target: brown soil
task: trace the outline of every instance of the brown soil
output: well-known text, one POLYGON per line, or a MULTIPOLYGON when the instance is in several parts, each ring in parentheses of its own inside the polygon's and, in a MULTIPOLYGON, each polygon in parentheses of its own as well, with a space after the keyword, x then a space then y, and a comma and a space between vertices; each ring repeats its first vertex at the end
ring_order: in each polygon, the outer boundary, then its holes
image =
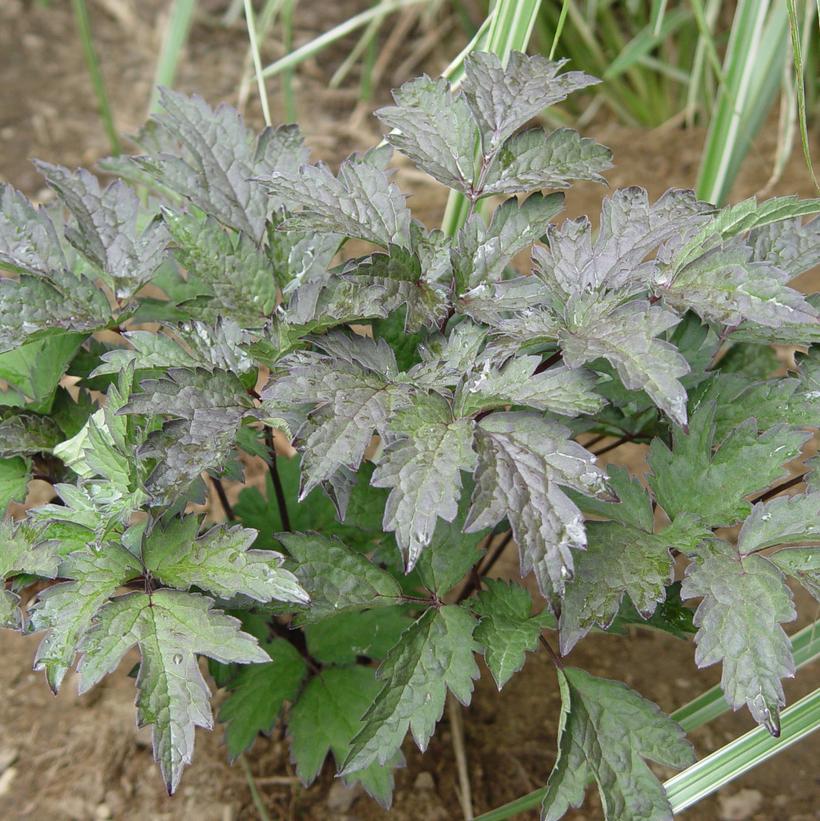
MULTIPOLYGON (((243 769, 226 763, 219 732, 199 732, 195 759, 174 799, 166 797, 151 757, 149 735, 134 728, 133 680, 127 677, 128 663, 89 694, 77 698, 75 681, 67 681, 60 696, 52 698, 41 676, 29 671, 37 639, 4 632, 0 634, 0 819, 195 819, 223 821, 256 817, 243 769)), ((0 2, 0 177, 36 197, 43 184, 28 161, 32 156, 69 165, 90 164, 108 152, 74 32, 69 4, 52 2, 49 8, 21 0, 0 2)), ((547 656, 536 653, 500 695, 485 673, 463 720, 475 812, 485 811, 542 785, 554 760, 559 701, 554 674, 547 656)), ((594 673, 622 679, 669 711, 718 681, 718 669, 696 670, 691 646, 661 634, 637 632, 630 638, 591 636, 578 647, 570 661, 594 673)), ((134 132, 144 118, 165 2, 92 1, 93 24, 120 131, 134 132)), ((705 821, 718 818, 806 821, 817 817, 818 787, 816 767, 820 745, 815 735, 695 807, 686 817, 705 821)), ((285 740, 260 738, 248 758, 271 818, 377 820, 386 815, 364 796, 343 790, 327 766, 317 784, 306 790, 294 779, 285 740)), ((646 133, 603 122, 587 132, 614 148, 617 166, 608 176, 611 185, 642 184, 655 196, 670 186, 692 186, 703 136, 669 128, 646 133)), ((325 83, 345 52, 338 51, 305 65, 296 78, 300 120, 317 155, 331 157, 373 144, 378 131, 351 91, 326 92, 325 83)), ((425 755, 406 744, 408 767, 398 772, 392 819, 461 819, 450 726, 445 719, 425 755)), ((245 55, 244 33, 200 23, 194 27, 177 86, 204 94, 211 102, 233 98, 245 55)), ((439 71, 458 47, 408 26, 384 66, 377 102, 386 100, 388 86, 420 70, 439 71), (419 42, 432 46, 421 66, 403 65, 419 42)), ((370 4, 304 2, 297 13, 297 43, 370 4)), ((703 756, 751 727, 746 711, 720 719, 693 734, 697 752, 703 756)), ((440 216, 444 193, 401 165, 401 183, 416 194, 411 203, 430 225, 440 216)), ((774 141, 770 134, 754 151, 734 192, 736 199, 760 189, 768 176, 774 141)), ((800 157, 795 155, 775 190, 779 193, 812 193, 800 157)), ((603 190, 586 184, 569 193, 569 215, 597 210, 603 190)), ((817 671, 807 667, 786 688, 790 703, 817 686, 817 671)), ((640 470, 644 458, 641 447, 622 447, 611 457, 640 470)), ((576 819, 601 817, 597 797, 592 790, 582 811, 567 816, 576 819)), ((800 593, 801 625, 817 616, 816 607, 800 593)), ((518 575, 512 550, 497 567, 499 575, 518 575)), ((427 21, 425 32, 450 26, 449 21, 427 21)), ((252 94, 249 115, 257 123, 260 117, 252 94)), ((220 2, 200 4, 217 12, 220 2)))

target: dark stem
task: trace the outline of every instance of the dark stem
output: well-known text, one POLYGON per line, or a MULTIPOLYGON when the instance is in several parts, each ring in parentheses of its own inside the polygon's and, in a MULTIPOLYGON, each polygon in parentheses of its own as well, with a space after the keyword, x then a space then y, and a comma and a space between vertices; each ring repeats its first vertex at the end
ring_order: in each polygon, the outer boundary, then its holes
POLYGON ((589 449, 603 440, 608 438, 608 434, 601 434, 596 436, 592 439, 583 445, 584 448, 589 449))
POLYGON ((232 507, 228 499, 223 485, 221 479, 211 476, 211 480, 225 514, 226 518, 230 521, 235 521, 236 517, 232 507))
POLYGON ((539 638, 541 643, 547 651, 556 667, 562 670, 564 666, 563 661, 543 635, 540 635, 539 638))
POLYGON ((558 362, 562 359, 562 355, 561 350, 557 351, 539 365, 534 372, 536 374, 540 373, 546 370, 554 364, 558 362))
POLYGON ((269 624, 271 633, 290 642, 294 647, 303 657, 308 666, 313 673, 318 673, 321 665, 311 656, 307 646, 304 630, 291 628, 274 619, 269 624))
POLYGON ((752 500, 753 503, 764 502, 795 486, 804 482, 807 475, 807 472, 793 477, 787 481, 768 490, 752 500))
POLYGON ((512 539, 512 532, 508 531, 498 544, 487 555, 485 561, 474 568, 474 571, 467 580, 457 598, 457 602, 461 602, 470 596, 472 593, 480 588, 482 580, 492 568, 501 556, 512 539))
POLYGON ((593 452, 595 456, 599 456, 617 448, 624 444, 631 442, 636 438, 636 434, 626 434, 615 441, 597 451, 593 452))
POLYGON ((278 470, 277 463, 277 456, 274 443, 273 432, 271 428, 265 427, 265 441, 269 456, 268 466, 273 485, 282 526, 285 532, 290 532, 292 529, 284 490, 278 470))

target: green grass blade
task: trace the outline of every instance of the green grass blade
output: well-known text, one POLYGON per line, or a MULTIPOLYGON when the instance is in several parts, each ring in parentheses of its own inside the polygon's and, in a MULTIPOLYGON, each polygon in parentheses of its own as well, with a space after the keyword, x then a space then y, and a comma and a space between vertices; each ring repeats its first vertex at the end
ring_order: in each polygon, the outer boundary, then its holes
POLYGON ((271 126, 271 119, 268 98, 264 79, 262 76, 262 69, 257 34, 256 23, 254 15, 253 6, 251 0, 244 0, 244 8, 250 46, 257 83, 258 91, 264 119, 267 126, 271 126))
POLYGON ((753 138, 759 129, 771 105, 780 82, 781 69, 785 56, 784 41, 786 36, 787 20, 785 5, 780 3, 771 4, 762 0, 741 0, 736 10, 724 64, 725 80, 709 127, 696 189, 700 198, 719 204, 724 201, 753 138))
POLYGON ((100 117, 111 147, 112 153, 116 155, 122 153, 122 144, 113 121, 113 117, 98 57, 95 51, 87 6, 84 0, 72 0, 74 15, 83 50, 84 57, 97 101, 100 117))
POLYGON ((814 172, 809 145, 806 111, 806 103, 803 52, 796 9, 794 0, 786 0, 792 46, 798 114, 800 128, 802 149, 807 168, 811 177, 815 190, 819 190, 817 179, 814 172))
POLYGON ((721 787, 820 728, 820 688, 783 711, 781 715, 781 734, 776 739, 764 728, 759 726, 696 763, 696 764, 664 783, 674 813, 678 813, 712 793, 721 787))
POLYGON ((196 9, 196 0, 174 0, 168 21, 155 71, 153 86, 149 106, 149 113, 156 111, 159 103, 158 86, 172 87, 181 55, 187 39, 194 13, 196 9))
POLYGON ((263 78, 271 77, 293 68, 324 49, 329 45, 354 31, 367 25, 371 20, 413 5, 430 2, 430 0, 389 0, 387 2, 379 4, 352 17, 337 26, 289 53, 263 69, 262 74, 263 78))
POLYGON ((560 14, 553 38, 549 54, 549 59, 553 60, 557 46, 564 28, 569 8, 569 0, 563 0, 563 2, 560 14))
MULTIPOLYGON (((670 717, 679 723, 688 733, 713 720, 731 709, 725 700, 719 687, 713 687, 691 702, 672 713, 670 717)), ((790 637, 796 670, 820 657, 820 622, 814 622, 790 637)), ((518 814, 537 808, 541 804, 547 788, 541 788, 477 817, 474 821, 504 821, 518 814)), ((766 738, 776 742, 765 729, 758 728, 743 736, 667 782, 666 787, 696 769, 699 765, 761 730, 762 740, 755 737, 754 746, 733 748, 742 752, 750 749, 767 751, 762 758, 748 758, 750 762, 741 773, 786 747, 775 746, 770 749, 765 744, 766 738)), ((786 715, 798 715, 794 712, 805 699, 781 713, 781 740, 786 734, 786 715)), ((708 773, 722 773, 728 759, 720 759, 721 769, 709 769, 708 772, 697 777, 698 789, 707 783, 708 773)), ((814 704, 814 726, 809 728, 808 732, 820 725, 820 704, 814 704)), ((703 795, 707 795, 723 784, 724 780, 703 795)), ((796 737, 786 741, 786 746, 797 741, 796 737)), ((689 790, 688 781, 684 781, 684 787, 689 790)), ((676 792, 685 788, 674 786, 676 792)), ((676 801, 670 792, 670 801, 676 801)), ((793 721, 790 726, 794 729, 795 725, 793 721)), ((807 732, 802 731, 801 739, 807 732)), ((676 813, 682 808, 675 807, 676 813)), ((805 712, 801 706, 801 714, 805 712)))
POLYGON ((620 52, 615 60, 610 65, 602 77, 605 81, 620 76, 632 68, 661 42, 673 34, 683 25, 692 19, 692 12, 685 8, 679 8, 664 16, 660 30, 656 32, 651 23, 643 28, 620 52))

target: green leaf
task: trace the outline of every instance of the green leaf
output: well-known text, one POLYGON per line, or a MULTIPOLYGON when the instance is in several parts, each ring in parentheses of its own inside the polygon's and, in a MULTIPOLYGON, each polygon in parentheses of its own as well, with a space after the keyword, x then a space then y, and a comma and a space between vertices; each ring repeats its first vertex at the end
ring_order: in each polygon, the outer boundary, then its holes
POLYGON ((0 354, 0 378, 9 383, 9 390, 0 395, 0 405, 26 406, 29 410, 39 413, 50 412, 59 382, 83 341, 85 334, 71 333, 56 333, 45 338, 23 344, 13 350, 0 354))
POLYGON ((738 537, 738 548, 741 554, 746 555, 768 547, 779 545, 792 545, 820 541, 820 492, 777 498, 755 504, 750 515, 744 522, 738 537))
POLYGON ((238 621, 211 607, 213 600, 201 595, 170 590, 160 590, 153 593, 131 593, 112 600, 98 612, 95 626, 85 637, 81 646, 83 655, 78 667, 80 693, 85 692, 116 667, 128 650, 137 645, 140 651, 141 660, 137 682, 137 709, 139 726, 153 725, 154 755, 159 764, 168 793, 173 793, 178 785, 184 766, 192 761, 195 726, 212 729, 213 721, 209 703, 210 692, 197 663, 197 652, 223 662, 269 662, 269 656, 252 637, 240 631, 238 621))
POLYGON ((602 172, 612 167, 612 153, 608 148, 580 135, 572 129, 559 129, 547 135, 541 128, 527 130, 508 139, 490 168, 482 191, 483 195, 528 192, 535 190, 569 188, 572 180, 588 180, 603 183, 602 172))
POLYGON ((431 79, 426 75, 407 82, 392 94, 397 105, 379 109, 375 114, 388 129, 385 139, 435 179, 449 187, 466 193, 471 190, 474 177, 474 154, 477 136, 476 124, 462 95, 452 93, 449 82, 445 78, 431 79))
POLYGON ((265 663, 242 666, 228 684, 229 695, 222 704, 219 713, 219 721, 225 723, 225 741, 229 760, 233 762, 240 754, 249 750, 260 733, 268 734, 272 731, 286 701, 294 702, 307 672, 305 661, 291 643, 284 639, 274 639, 261 645, 271 660, 265 663))
POLYGON ((336 233, 369 241, 384 247, 395 245, 408 248, 410 244, 410 212, 405 203, 404 194, 391 182, 387 172, 354 156, 343 162, 336 178, 325 165, 304 165, 296 169, 275 171, 272 176, 261 181, 270 192, 282 198, 294 213, 286 222, 286 227, 336 233))
POLYGON ((751 510, 751 504, 743 498, 777 481, 783 474, 783 464, 795 457, 810 434, 792 430, 782 424, 759 433, 755 419, 749 419, 735 428, 713 453, 715 404, 710 402, 700 405, 692 416, 689 432, 685 433, 678 428, 673 430, 673 446, 671 450, 658 439, 653 440, 648 459, 652 471, 648 480, 657 500, 671 518, 687 512, 698 516, 712 527, 732 524, 746 517, 751 510))
POLYGON ((382 660, 399 639, 403 631, 412 623, 404 608, 396 606, 358 612, 340 613, 315 623, 305 625, 304 631, 309 652, 316 660, 326 664, 354 664, 359 656, 382 660))
POLYGON ((20 457, 0 459, 0 517, 4 516, 11 501, 24 502, 27 492, 27 487, 30 476, 29 467, 26 461, 20 457))
POLYGON ((773 328, 791 324, 802 325, 820 322, 818 314, 799 292, 786 286, 789 275, 768 263, 753 260, 752 248, 735 242, 711 249, 676 272, 670 282, 662 282, 657 291, 667 302, 679 310, 692 309, 706 320, 733 326, 745 321, 773 328))
POLYGON ((31 612, 31 626, 34 631, 47 630, 46 634, 38 647, 34 663, 34 670, 44 670, 49 686, 54 693, 58 691, 65 675, 73 664, 79 643, 91 627, 93 618, 119 587, 142 573, 139 562, 127 549, 114 543, 92 544, 90 548, 71 553, 60 563, 58 576, 70 580, 50 587, 41 592, 31 612))
POLYGON ((808 547, 806 548, 792 548, 779 551, 768 557, 771 562, 777 566, 780 570, 796 579, 820 603, 820 549, 808 547))
POLYGON ((186 270, 189 277, 194 276, 212 300, 213 310, 218 315, 231 317, 242 323, 244 328, 262 325, 265 318, 272 314, 277 304, 276 285, 273 268, 267 256, 248 235, 224 230, 213 218, 181 212, 174 212, 166 209, 163 213, 174 247, 174 257, 186 270))
POLYGON ((570 94, 600 81, 581 72, 558 73, 567 61, 552 62, 539 55, 529 56, 514 50, 509 56, 507 64, 503 66, 498 56, 489 52, 473 52, 465 61, 464 93, 480 127, 483 153, 489 155, 520 127, 548 107, 565 99, 570 94))
POLYGON ((557 821, 572 807, 581 806, 587 784, 594 780, 597 784, 606 821, 672 820, 672 811, 663 786, 645 763, 644 757, 665 766, 680 769, 694 763, 694 753, 681 728, 654 704, 619 682, 595 677, 577 668, 558 669, 562 700, 558 758, 549 779, 542 806, 542 821, 557 821))
POLYGON ((61 166, 40 162, 36 164, 76 220, 76 225, 65 228, 66 239, 104 274, 107 281, 112 284, 117 299, 128 300, 144 284, 150 280, 163 261, 168 241, 168 232, 158 218, 146 219, 140 212, 139 198, 134 190, 118 179, 102 190, 97 178, 83 169, 72 172, 61 166), (139 229, 146 222, 144 230, 139 229))
POLYGON ((542 360, 540 356, 519 356, 509 360, 503 368, 494 368, 488 358, 480 371, 472 373, 459 387, 456 397, 456 408, 459 415, 470 415, 511 405, 524 405, 532 408, 569 416, 595 413, 603 407, 605 401, 594 391, 595 379, 589 372, 582 369, 572 370, 562 366, 555 366, 541 372, 537 372, 542 360))
POLYGON ((296 169, 308 159, 298 128, 291 126, 266 130, 255 140, 234 108, 224 105, 213 110, 198 96, 189 97, 169 89, 160 89, 160 104, 163 110, 154 115, 155 128, 159 131, 160 142, 148 147, 149 155, 132 159, 138 171, 151 177, 165 187, 190 200, 195 206, 224 224, 246 233, 257 243, 261 242, 269 209, 278 204, 269 202, 263 187, 253 178, 275 172, 296 169), (172 144, 175 148, 171 154, 168 149, 172 144))
POLYGON ((654 518, 651 499, 640 481, 629 473, 628 468, 611 463, 607 468, 607 482, 619 501, 617 504, 606 502, 568 489, 568 494, 584 513, 591 514, 615 521, 623 525, 634 527, 649 533, 654 530, 654 518))
MULTIPOLYGON (((40 544, 36 531, 27 524, 16 524, 4 519, 0 524, 0 579, 4 580, 19 574, 24 574, 49 578, 56 576, 59 564, 58 556, 47 547, 40 544)), ((0 585, 0 626, 19 630, 23 622, 19 607, 19 596, 0 585)))
POLYGON ((753 230, 748 240, 755 250, 755 259, 771 263, 788 274, 789 278, 793 278, 811 269, 820 263, 820 219, 816 218, 804 224, 801 219, 797 217, 776 222, 753 230))
POLYGON ((431 395, 419 399, 410 409, 400 412, 391 430, 400 437, 385 450, 371 479, 372 485, 391 489, 385 508, 383 525, 386 531, 395 531, 397 542, 404 556, 407 571, 412 570, 423 550, 431 541, 439 518, 451 523, 457 514, 462 485, 461 471, 471 471, 475 465, 475 455, 472 449, 473 422, 466 419, 454 419, 448 403, 441 397, 431 395))
POLYGON ((482 283, 493 283, 503 279, 505 271, 517 254, 530 246, 546 234, 552 218, 564 207, 564 194, 557 193, 546 196, 535 193, 519 204, 514 197, 507 200, 495 210, 489 225, 485 225, 480 214, 474 215, 460 230, 451 252, 457 285, 460 293, 470 289, 474 289, 482 283))
POLYGON ((712 535, 710 530, 697 526, 690 516, 679 516, 669 527, 657 535, 641 531, 628 525, 593 522, 587 524, 588 547, 575 556, 575 576, 567 583, 562 605, 559 625, 561 654, 566 655, 595 625, 607 629, 617 616, 624 597, 628 596, 641 618, 647 621, 666 598, 666 588, 674 579, 674 565, 670 550, 692 551, 702 539, 712 535))
POLYGON ((583 517, 575 505, 558 486, 565 485, 589 495, 607 496, 608 492, 603 472, 594 465, 594 457, 575 442, 570 441, 568 429, 533 413, 513 413, 492 413, 477 425, 478 465, 471 509, 465 527, 466 533, 492 526, 507 516, 520 551, 522 575, 534 570, 541 591, 547 598, 554 591, 560 594, 573 569, 573 549, 582 550, 586 545, 583 517))
POLYGON ((559 334, 564 361, 569 367, 578 367, 599 357, 607 359, 616 369, 625 387, 631 390, 642 389, 675 423, 686 425, 686 392, 679 379, 689 372, 689 364, 673 345, 655 337, 674 326, 681 320, 677 315, 656 305, 641 300, 629 302, 612 311, 602 310, 595 315, 586 315, 583 323, 559 334))
POLYGON ((62 433, 56 423, 49 417, 25 413, 21 413, 7 417, 0 422, 0 456, 5 457, 24 454, 49 453, 63 438, 62 433))
POLYGON ((543 629, 555 626, 554 618, 547 610, 534 617, 531 612, 532 602, 529 592, 521 586, 493 579, 484 579, 485 588, 469 601, 470 609, 480 617, 480 622, 474 633, 474 638, 484 649, 485 661, 500 691, 511 676, 523 668, 526 653, 537 649, 539 637, 543 629))
POLYGON ((687 572, 682 589, 682 598, 704 597, 695 614, 697 649, 695 659, 700 668, 723 661, 721 687, 727 700, 735 709, 746 704, 757 722, 766 726, 773 735, 779 734, 779 709, 786 703, 780 679, 794 675, 794 665, 789 639, 779 624, 795 620, 796 614, 791 593, 778 569, 766 558, 756 555, 742 556, 730 545, 721 541, 711 541, 700 546, 687 572))
MULTIPOLYGON (((312 783, 320 771, 326 757, 330 751, 339 767, 348 755, 352 740, 363 726, 359 718, 373 701, 380 688, 370 668, 359 666, 327 668, 311 679, 291 711, 288 724, 292 755, 295 761, 297 773, 305 785, 312 783)), ((396 753, 384 766, 374 763, 344 777, 346 783, 351 784, 360 781, 367 792, 386 808, 391 805, 393 786, 392 767, 401 764, 403 760, 400 753, 396 753)))
POLYGON ((158 524, 146 539, 142 547, 143 560, 147 569, 164 584, 182 589, 198 587, 224 599, 240 594, 262 603, 274 600, 307 604, 310 599, 292 574, 281 566, 283 559, 280 553, 249 549, 257 537, 256 531, 240 527, 215 526, 198 538, 199 518, 193 515, 173 519, 164 526, 158 524))
POLYGON ((475 625, 473 618, 462 608, 450 605, 426 611, 402 636, 399 642, 386 657, 376 675, 384 684, 363 717, 363 726, 353 739, 340 773, 346 775, 365 768, 376 762, 383 764, 391 760, 399 750, 409 727, 419 748, 424 751, 443 712, 447 689, 463 704, 469 703, 473 688, 473 679, 478 678, 479 672, 473 654, 476 646, 472 636, 475 625))
POLYGON ((401 592, 398 584, 390 574, 374 565, 365 557, 349 550, 339 539, 327 537, 317 533, 279 533, 277 538, 296 562, 293 569, 297 578, 310 597, 310 609, 304 615, 305 620, 318 621, 342 611, 391 606, 398 602, 401 592))

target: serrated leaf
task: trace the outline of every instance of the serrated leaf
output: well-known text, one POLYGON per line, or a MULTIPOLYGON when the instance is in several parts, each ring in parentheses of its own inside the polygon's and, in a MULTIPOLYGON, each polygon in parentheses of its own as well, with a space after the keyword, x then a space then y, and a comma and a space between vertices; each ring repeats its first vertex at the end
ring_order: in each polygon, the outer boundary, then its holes
POLYGON ((595 677, 577 668, 558 669, 562 698, 558 759, 549 779, 541 811, 542 821, 557 821, 572 807, 581 806, 587 784, 594 780, 597 784, 607 821, 672 821, 672 810, 662 784, 644 762, 645 758, 666 766, 680 769, 694 763, 694 753, 681 728, 654 704, 619 682, 595 677))
POLYGON ((377 110, 376 115, 389 130, 385 137, 391 144, 438 181, 449 187, 466 193, 471 190, 474 177, 474 157, 477 135, 476 123, 462 95, 452 93, 449 82, 445 78, 432 79, 425 75, 408 82, 393 92, 396 105, 377 110))
POLYGON ((396 606, 358 612, 339 613, 321 621, 305 625, 304 631, 308 649, 312 657, 325 664, 353 664, 359 658, 383 659, 391 648, 398 642, 403 631, 412 623, 404 608, 396 606))
POLYGON ((274 552, 249 549, 257 537, 256 531, 238 526, 230 527, 216 526, 197 538, 199 520, 197 516, 185 516, 153 529, 143 544, 142 553, 146 568, 158 579, 167 585, 182 589, 198 587, 226 600, 239 593, 261 603, 274 600, 307 604, 310 599, 291 572, 282 567, 283 555, 274 552))
POLYGON ((67 240, 91 262, 98 267, 112 285, 118 299, 128 300, 143 284, 149 281, 163 261, 169 235, 164 225, 156 217, 146 221, 140 211, 140 201, 134 190, 120 180, 116 180, 104 189, 100 185, 98 179, 87 171, 80 169, 73 173, 64 167, 40 162, 38 167, 76 220, 76 226, 68 226, 65 231, 67 240), (142 222, 147 223, 141 231, 142 222))
MULTIPOLYGON (((360 717, 376 696, 379 686, 370 668, 358 666, 328 668, 312 678, 291 711, 288 726, 291 743, 291 752, 300 779, 306 784, 312 783, 320 771, 326 757, 331 751, 338 767, 344 762, 350 749, 351 741, 361 729, 360 717)), ((366 791, 386 808, 391 805, 393 786, 392 767, 402 763, 402 754, 398 753, 383 766, 376 763, 345 776, 346 783, 361 782, 366 791)))
POLYGON ((473 618, 461 607, 449 605, 426 611, 402 636, 399 642, 387 656, 377 672, 377 679, 385 682, 362 719, 363 727, 352 740, 350 749, 340 770, 343 775, 361 770, 375 762, 385 764, 397 753, 409 727, 418 746, 424 752, 443 711, 447 689, 463 704, 469 703, 473 688, 473 679, 478 678, 479 672, 473 654, 476 646, 472 636, 475 625, 473 618))
POLYGON ((586 545, 583 517, 575 505, 558 486, 565 485, 586 494, 604 496, 608 494, 604 473, 594 465, 594 457, 579 445, 569 440, 566 428, 533 413, 495 413, 482 420, 477 427, 476 447, 479 457, 471 509, 465 527, 466 533, 493 526, 505 516, 509 519, 515 539, 520 551, 522 575, 534 570, 541 591, 547 598, 554 592, 562 593, 566 579, 572 575, 573 550, 583 550, 586 545))
POLYGON ((465 59, 464 93, 480 127, 484 155, 490 155, 515 131, 546 108, 565 99, 569 94, 599 82, 594 78, 581 72, 558 73, 567 61, 552 62, 539 55, 529 56, 514 50, 503 67, 498 55, 488 52, 474 52, 465 59))
POLYGON ((7 457, 22 454, 29 455, 42 452, 48 453, 63 439, 62 433, 57 425, 48 417, 25 413, 21 413, 6 417, 0 421, 0 457, 7 457))
POLYGON ((609 627, 618 614, 624 596, 628 596, 643 620, 649 619, 665 599, 667 586, 674 579, 674 564, 670 550, 690 551, 712 532, 692 522, 692 517, 681 516, 659 534, 648 533, 627 525, 593 522, 587 524, 588 547, 575 556, 575 575, 567 584, 562 602, 559 626, 561 654, 565 655, 596 625, 604 629, 609 627))
POLYGON ((265 129, 256 141, 235 110, 224 104, 213 110, 197 95, 189 97, 169 89, 162 89, 159 98, 163 110, 153 116, 161 139, 149 148, 150 155, 132 159, 138 170, 191 201, 195 205, 224 224, 245 232, 258 243, 262 238, 269 209, 277 204, 270 203, 263 188, 254 178, 268 173, 293 170, 307 160, 307 154, 298 130, 292 125, 275 130, 265 129))
POLYGON ((753 260, 753 250, 744 244, 733 243, 713 248, 675 272, 670 281, 661 280, 655 291, 667 302, 679 310, 692 309, 706 320, 735 327, 744 321, 778 329, 783 325, 794 324, 800 326, 820 323, 817 312, 800 293, 786 286, 789 275, 769 263, 753 260))
POLYGON ((481 283, 493 283, 503 279, 505 271, 517 254, 530 246, 546 234, 551 218, 564 207, 564 194, 556 193, 545 196, 535 193, 519 204, 515 198, 510 198, 495 209, 489 225, 485 225, 483 219, 479 214, 473 215, 461 229, 451 252, 454 271, 459 293, 475 288, 481 283))
POLYGON ((789 639, 779 624, 796 619, 792 596, 779 570, 766 558, 757 555, 741 556, 730 544, 715 540, 701 545, 687 571, 682 588, 682 598, 704 597, 693 618, 699 630, 695 638, 697 645, 695 660, 700 668, 723 661, 721 687, 728 702, 736 709, 746 704, 757 722, 766 726, 773 735, 779 735, 779 709, 786 703, 780 679, 794 675, 794 663, 789 639))
POLYGON ((654 528, 654 518, 651 499, 639 480, 631 475, 626 467, 610 463, 607 467, 607 482, 618 499, 618 503, 607 502, 572 491, 567 492, 584 513, 589 513, 610 519, 623 525, 635 527, 651 534, 654 528))
POLYGON ((58 575, 69 581, 47 588, 39 594, 35 606, 30 610, 32 631, 47 630, 46 634, 39 645, 34 660, 34 670, 45 670, 48 685, 54 693, 58 691, 65 675, 73 664, 79 643, 91 627, 93 618, 119 587, 142 573, 139 562, 129 551, 117 544, 108 543, 103 545, 97 544, 83 550, 71 553, 60 563, 58 575))
POLYGON ((486 358, 481 370, 473 373, 460 385, 455 400, 457 412, 466 416, 511 405, 524 405, 532 408, 569 416, 594 413, 603 407, 604 401, 595 391, 595 379, 588 371, 557 366, 538 372, 542 359, 538 356, 520 356, 509 360, 502 368, 494 368, 490 360, 486 358))
POLYGON ((540 129, 530 129, 509 138, 501 148, 487 175, 481 194, 511 194, 536 190, 569 188, 572 180, 588 180, 604 183, 601 173, 611 167, 612 151, 589 138, 582 138, 574 129, 559 129, 547 135, 540 129))
POLYGON ((820 219, 816 218, 804 224, 801 219, 797 217, 776 222, 752 231, 748 239, 754 250, 754 258, 772 264, 793 278, 814 267, 820 263, 820 219))
POLYGON ((275 171, 270 177, 260 181, 270 192, 282 198, 295 213, 287 221, 286 225, 308 230, 337 233, 366 240, 385 247, 393 244, 407 248, 410 243, 410 212, 405 203, 405 197, 384 170, 353 157, 343 162, 336 177, 323 165, 304 165, 297 169, 275 171))
POLYGON ((187 272, 203 285, 212 298, 213 311, 220 315, 235 318, 246 328, 263 324, 265 318, 271 315, 277 304, 277 285, 272 264, 267 256, 248 235, 224 230, 213 218, 166 210, 162 213, 174 246, 174 256, 187 272))
POLYGON ((339 539, 326 537, 317 533, 279 533, 277 538, 296 562, 294 572, 301 585, 310 597, 310 609, 304 615, 304 620, 317 621, 342 611, 391 606, 400 601, 401 591, 399 585, 390 574, 370 562, 367 558, 348 549, 339 539))
POLYGON ((820 603, 820 550, 814 546, 804 548, 791 548, 779 551, 767 558, 783 572, 794 578, 820 603))
POLYGON ((672 312, 641 300, 629 302, 611 312, 603 311, 595 316, 587 316, 584 322, 560 334, 564 362, 571 367, 578 367, 599 357, 605 358, 616 368, 623 383, 628 389, 643 389, 661 409, 680 425, 686 425, 686 392, 679 379, 689 372, 689 364, 673 345, 657 338, 659 334, 676 325, 681 319, 672 312))
POLYGON ((385 506, 383 528, 395 533, 397 543, 403 554, 407 571, 412 570, 423 550, 431 541, 439 518, 451 523, 457 515, 462 486, 461 471, 472 471, 475 465, 475 454, 472 449, 473 425, 471 420, 453 418, 452 411, 444 398, 431 395, 418 399, 409 409, 400 413, 391 428, 394 434, 400 437, 385 450, 371 479, 372 485, 391 489, 385 506))
POLYGON ((534 617, 531 612, 532 604, 530 593, 521 586, 494 579, 484 579, 485 588, 469 601, 470 609, 481 618, 473 637, 484 649, 484 659, 500 691, 511 676, 523 668, 526 653, 536 650, 542 630, 555 624, 554 618, 547 610, 534 617))
POLYGON ((212 729, 213 721, 209 702, 210 692, 197 663, 197 652, 225 663, 269 662, 269 657, 254 638, 240 631, 238 621, 211 607, 213 600, 201 595, 170 590, 159 590, 152 593, 131 593, 112 600, 98 612, 95 625, 81 643, 83 655, 78 667, 80 693, 85 692, 116 667, 129 649, 135 645, 139 647, 141 660, 137 684, 137 709, 139 726, 153 725, 154 753, 169 793, 173 793, 178 785, 184 766, 192 761, 195 726, 212 729))
POLYGON ((738 549, 743 556, 768 547, 779 545, 794 545, 809 542, 820 541, 820 492, 777 498, 755 504, 750 515, 744 522, 738 537, 738 549))
POLYGON ((218 715, 219 721, 225 723, 225 741, 229 760, 234 761, 237 757, 251 748, 260 733, 269 734, 273 729, 285 702, 295 700, 307 671, 304 659, 290 642, 284 639, 274 639, 261 645, 270 658, 268 662, 241 667, 228 684, 229 695, 222 704, 218 715))
POLYGON ((56 333, 42 339, 28 342, 12 350, 0 354, 0 378, 8 383, 8 389, 0 395, 1 405, 24 406, 29 410, 39 413, 47 413, 51 411, 58 385, 69 364, 74 358, 85 336, 77 333, 56 333))
MULTIPOLYGON (((34 529, 25 524, 16 524, 4 519, 0 524, 0 579, 4 580, 18 574, 28 574, 52 579, 57 573, 59 562, 57 555, 51 550, 39 543, 38 535, 34 529)), ((0 585, 0 626, 18 629, 22 624, 22 617, 19 610, 19 596, 0 585)))
POLYGON ((795 457, 810 434, 792 430, 782 424, 759 433, 755 419, 749 419, 735 428, 713 453, 715 403, 702 403, 692 415, 689 432, 685 433, 678 428, 673 429, 673 446, 671 451, 658 439, 653 440, 648 459, 652 471, 648 480, 658 502, 672 519, 683 513, 690 513, 698 516, 712 527, 732 524, 744 518, 752 508, 744 497, 773 483, 783 474, 783 464, 795 457))

